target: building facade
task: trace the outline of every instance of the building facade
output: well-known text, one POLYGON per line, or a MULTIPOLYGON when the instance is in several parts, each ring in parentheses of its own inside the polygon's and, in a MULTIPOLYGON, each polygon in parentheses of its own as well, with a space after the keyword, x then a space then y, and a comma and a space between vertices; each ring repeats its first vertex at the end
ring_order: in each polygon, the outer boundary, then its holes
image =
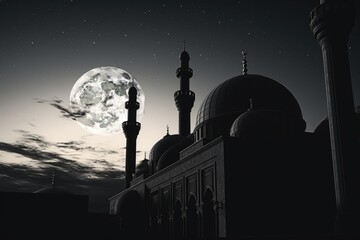
POLYGON ((190 55, 184 50, 180 56, 180 67, 176 72, 180 82, 180 90, 175 92, 174 98, 179 114, 179 134, 167 134, 153 146, 149 157, 139 164, 128 187, 122 192, 110 198, 110 214, 118 218, 120 231, 123 236, 134 237, 146 236, 164 239, 205 238, 245 238, 249 237, 274 238, 295 238, 319 237, 344 239, 359 234, 356 226, 358 222, 357 183, 353 181, 355 172, 349 166, 356 170, 355 157, 343 152, 359 145, 358 136, 348 134, 342 139, 335 135, 341 132, 355 132, 355 116, 351 93, 351 87, 346 48, 340 48, 337 44, 345 44, 351 27, 351 16, 340 23, 348 25, 344 33, 343 28, 327 29, 346 13, 353 14, 347 1, 328 0, 321 3, 311 14, 311 26, 322 47, 324 59, 330 121, 325 120, 312 132, 306 132, 306 123, 303 119, 301 109, 293 94, 279 83, 267 77, 248 73, 246 55, 243 51, 243 74, 224 81, 210 92, 203 101, 198 111, 194 132, 190 132, 190 114, 196 95, 190 89, 190 80, 194 71, 189 67, 190 55), (338 78, 343 73, 347 80, 343 84, 338 78), (341 39, 337 41, 336 29, 341 32, 341 39), (337 73, 326 72, 332 65, 337 73), (345 116, 341 114, 340 108, 347 112, 345 116), (341 163, 346 163, 345 168, 341 169, 341 163), (336 49, 328 48, 333 43, 336 49))

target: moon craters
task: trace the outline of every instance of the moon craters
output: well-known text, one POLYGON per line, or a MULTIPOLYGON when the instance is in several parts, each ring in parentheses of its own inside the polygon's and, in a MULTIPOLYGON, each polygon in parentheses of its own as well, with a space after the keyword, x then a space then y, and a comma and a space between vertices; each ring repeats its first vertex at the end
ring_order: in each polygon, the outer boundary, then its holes
POLYGON ((89 71, 80 77, 73 86, 70 96, 70 108, 74 114, 74 112, 81 112, 81 115, 77 115, 76 119, 81 127, 90 132, 95 134, 106 135, 116 134, 122 132, 122 122, 127 121, 127 112, 125 108, 125 102, 128 101, 128 92, 130 87, 133 86, 138 90, 137 100, 141 106, 137 112, 137 120, 140 121, 144 112, 145 98, 143 90, 137 81, 128 73, 120 68, 110 67, 99 67, 89 71))

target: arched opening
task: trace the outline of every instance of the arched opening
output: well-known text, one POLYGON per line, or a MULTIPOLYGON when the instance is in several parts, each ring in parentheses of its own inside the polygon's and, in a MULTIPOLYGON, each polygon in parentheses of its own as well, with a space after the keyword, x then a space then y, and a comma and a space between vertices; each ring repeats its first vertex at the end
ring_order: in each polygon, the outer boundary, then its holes
POLYGON ((196 199, 194 195, 191 195, 189 198, 187 206, 186 217, 187 223, 186 228, 187 232, 187 238, 196 238, 199 236, 198 233, 198 217, 196 203, 196 199))
POLYGON ((180 200, 176 200, 176 202, 174 208, 173 220, 174 224, 174 239, 183 239, 183 225, 182 210, 182 206, 180 200))
POLYGON ((204 194, 203 199, 202 213, 203 215, 203 237, 206 239, 212 238, 216 237, 216 230, 217 232, 216 223, 216 213, 214 208, 213 195, 212 191, 209 189, 207 189, 204 194))
POLYGON ((161 222, 161 233, 162 239, 170 239, 171 235, 170 216, 170 210, 169 199, 167 198, 163 198, 161 204, 161 218, 160 216, 161 222))
POLYGON ((164 213, 161 217, 161 234, 162 238, 160 239, 170 239, 170 222, 169 215, 168 213, 164 213))
POLYGON ((145 236, 146 227, 145 218, 145 211, 142 200, 138 192, 134 190, 130 190, 121 196, 118 200, 115 207, 115 211, 117 212, 117 218, 119 219, 120 229, 121 234, 124 238, 133 237, 140 238, 145 236))
POLYGON ((159 234, 158 223, 158 202, 157 193, 154 193, 151 199, 150 212, 150 224, 151 236, 156 236, 159 234))

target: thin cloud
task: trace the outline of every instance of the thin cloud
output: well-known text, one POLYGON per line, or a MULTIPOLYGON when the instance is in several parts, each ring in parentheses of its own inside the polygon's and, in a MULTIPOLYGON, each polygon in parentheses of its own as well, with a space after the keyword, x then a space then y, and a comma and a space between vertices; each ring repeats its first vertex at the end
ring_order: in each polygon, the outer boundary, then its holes
POLYGON ((50 100, 49 100, 34 98, 34 100, 38 103, 46 103, 55 108, 59 110, 62 115, 62 117, 70 119, 75 120, 86 115, 87 111, 85 111, 78 109, 72 109, 72 110, 67 107, 63 105, 63 100, 62 100, 58 98, 54 98, 50 100))

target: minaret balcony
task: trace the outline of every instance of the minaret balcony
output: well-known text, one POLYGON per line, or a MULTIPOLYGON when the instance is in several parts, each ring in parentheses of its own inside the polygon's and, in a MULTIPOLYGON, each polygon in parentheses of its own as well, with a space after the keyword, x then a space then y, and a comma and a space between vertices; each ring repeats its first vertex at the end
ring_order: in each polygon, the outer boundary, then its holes
POLYGON ((140 130, 141 126, 142 125, 138 122, 134 122, 124 121, 122 124, 122 126, 124 133, 127 138, 132 136, 136 138, 140 130))
POLYGON ((195 93, 189 90, 180 90, 174 93, 174 97, 175 103, 179 111, 181 110, 190 111, 193 106, 195 99, 195 93))
POLYGON ((181 67, 176 70, 176 75, 179 79, 180 76, 185 77, 191 78, 193 75, 193 70, 191 68, 185 67, 181 67))
POLYGON ((195 93, 193 91, 187 90, 179 90, 174 93, 174 97, 175 99, 180 96, 188 96, 195 97, 195 93))
POLYGON ((332 1, 321 4, 311 11, 310 16, 310 26, 315 36, 321 45, 325 41, 329 40, 334 41, 335 40, 347 41, 348 36, 353 26, 354 22, 355 15, 354 8, 351 4, 346 1, 343 2, 339 1, 336 2, 332 1))
POLYGON ((127 109, 131 108, 135 109, 139 109, 140 105, 139 102, 134 102, 126 101, 125 104, 125 108, 127 109))

